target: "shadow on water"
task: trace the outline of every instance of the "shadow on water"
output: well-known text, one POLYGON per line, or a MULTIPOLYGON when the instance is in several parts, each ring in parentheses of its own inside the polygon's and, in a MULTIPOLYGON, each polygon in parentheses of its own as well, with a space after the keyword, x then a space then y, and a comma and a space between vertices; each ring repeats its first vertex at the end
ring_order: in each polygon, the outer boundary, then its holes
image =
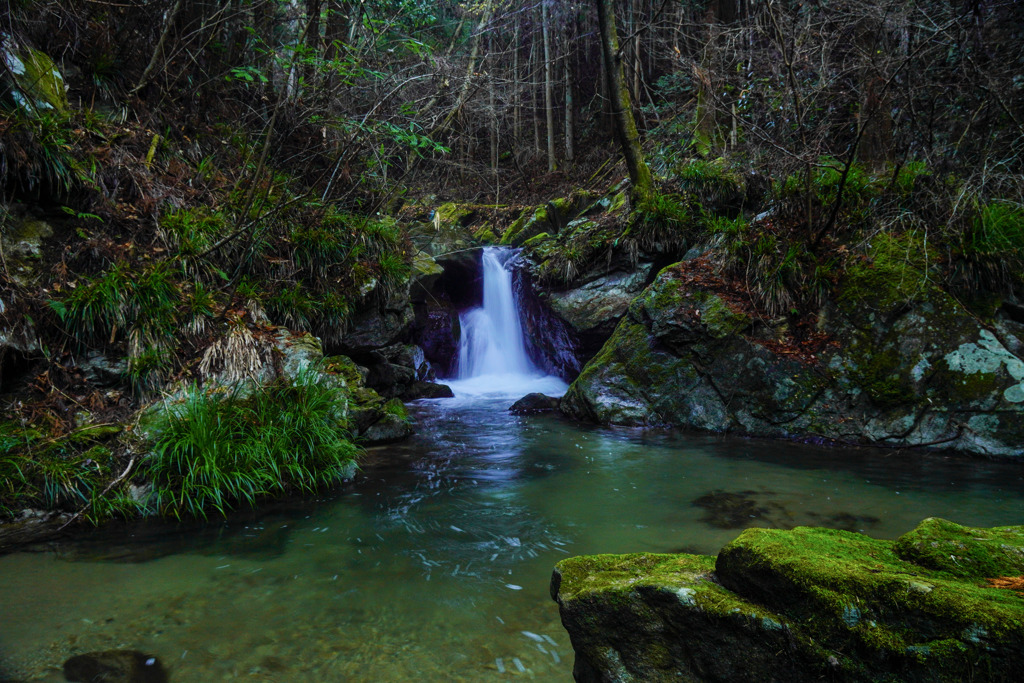
POLYGON ((286 552, 295 519, 301 519, 336 496, 344 493, 344 489, 337 489, 328 495, 313 499, 280 500, 266 503, 259 509, 234 511, 224 518, 175 522, 156 519, 127 522, 111 522, 98 529, 81 532, 72 539, 63 539, 25 548, 25 552, 54 552, 64 561, 83 562, 143 563, 183 553, 213 556, 225 555, 253 560, 267 560, 279 557, 286 552))

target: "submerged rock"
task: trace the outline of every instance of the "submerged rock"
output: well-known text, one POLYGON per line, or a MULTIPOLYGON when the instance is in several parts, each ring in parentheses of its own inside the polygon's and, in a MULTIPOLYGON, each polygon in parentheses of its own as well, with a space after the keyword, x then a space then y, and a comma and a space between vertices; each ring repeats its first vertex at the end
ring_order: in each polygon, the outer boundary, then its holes
POLYGON ((749 528, 713 558, 693 555, 603 555, 565 559, 556 566, 550 588, 576 653, 576 681, 875 681, 1010 681, 1024 668, 1024 600, 1018 594, 979 581, 988 571, 1022 573, 1024 526, 975 530, 932 518, 893 543, 851 532, 803 527, 788 531, 749 528), (950 546, 973 563, 966 569, 955 563, 938 570, 917 562, 923 552, 939 557, 950 546))
POLYGON ((111 650, 79 655, 70 658, 62 665, 66 681, 78 683, 165 683, 169 680, 166 672, 160 661, 156 657, 131 650, 111 650))
POLYGON ((509 412, 514 415, 528 415, 548 412, 552 412, 558 409, 560 399, 540 393, 530 393, 517 401, 509 408, 509 412))

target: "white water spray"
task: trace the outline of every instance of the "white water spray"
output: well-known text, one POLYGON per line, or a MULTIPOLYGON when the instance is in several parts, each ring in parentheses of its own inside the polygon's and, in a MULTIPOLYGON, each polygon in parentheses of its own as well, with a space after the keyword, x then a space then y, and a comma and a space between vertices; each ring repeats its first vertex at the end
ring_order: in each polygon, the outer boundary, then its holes
POLYGON ((483 306, 468 311, 460 316, 461 336, 456 380, 448 382, 456 394, 469 395, 520 396, 532 392, 540 392, 555 396, 563 394, 567 386, 560 378, 548 375, 534 365, 527 354, 517 302, 513 293, 511 263, 516 251, 488 246, 482 254, 483 306))

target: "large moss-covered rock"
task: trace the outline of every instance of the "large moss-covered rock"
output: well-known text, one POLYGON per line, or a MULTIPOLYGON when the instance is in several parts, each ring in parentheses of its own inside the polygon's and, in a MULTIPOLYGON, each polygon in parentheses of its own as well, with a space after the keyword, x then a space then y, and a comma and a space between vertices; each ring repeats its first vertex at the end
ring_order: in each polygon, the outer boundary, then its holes
POLYGON ((968 529, 940 520, 929 520, 896 542, 878 540, 851 532, 802 527, 789 531, 750 528, 722 550, 717 558, 647 554, 572 558, 557 564, 551 588, 576 652, 575 674, 579 681, 812 681, 1010 681, 1024 668, 1024 597, 979 581, 978 566, 1004 570, 1007 550, 991 542, 994 537, 1020 552, 1024 526, 988 530, 968 529), (900 550, 923 538, 929 543, 953 543, 963 555, 979 558, 974 568, 936 569, 912 562, 900 550))
POLYGON ((617 330, 571 386, 563 402, 563 412, 580 419, 634 425, 666 425, 776 437, 819 438, 841 442, 938 447, 988 455, 1017 456, 1024 452, 1024 364, 996 335, 949 295, 933 286, 913 262, 898 262, 893 254, 902 247, 876 237, 871 265, 855 264, 845 276, 827 326, 831 339, 812 352, 779 340, 786 338, 786 329, 751 312, 741 292, 734 291, 698 260, 671 265, 633 302, 617 330))
POLYGON ((800 651, 786 619, 721 587, 714 579, 714 558, 688 555, 635 554, 631 555, 602 555, 571 558, 558 563, 552 578, 551 595, 558 602, 563 625, 567 628, 576 655, 573 672, 578 683, 685 681, 741 681, 798 680, 800 670, 814 665, 815 658, 800 651))
POLYGON ((646 255, 629 251, 618 239, 625 228, 627 216, 625 194, 620 186, 603 196, 581 191, 526 211, 504 232, 503 243, 522 246, 521 271, 516 275, 520 303, 529 338, 544 341, 530 350, 534 359, 551 372, 574 377, 585 362, 595 355, 612 333, 633 299, 642 291, 652 273, 653 265, 646 255))

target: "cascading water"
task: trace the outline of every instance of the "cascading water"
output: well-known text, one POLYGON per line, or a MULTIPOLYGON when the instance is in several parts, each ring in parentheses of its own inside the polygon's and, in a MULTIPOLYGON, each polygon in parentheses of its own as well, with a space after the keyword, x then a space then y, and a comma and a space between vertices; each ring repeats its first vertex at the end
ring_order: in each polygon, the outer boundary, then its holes
POLYGON ((457 395, 521 396, 531 392, 539 392, 557 396, 563 394, 567 386, 560 378, 547 375, 534 365, 527 354, 519 314, 519 307, 513 292, 511 264, 516 252, 510 249, 486 247, 482 254, 483 305, 460 315, 461 332, 456 380, 448 382, 457 395))

